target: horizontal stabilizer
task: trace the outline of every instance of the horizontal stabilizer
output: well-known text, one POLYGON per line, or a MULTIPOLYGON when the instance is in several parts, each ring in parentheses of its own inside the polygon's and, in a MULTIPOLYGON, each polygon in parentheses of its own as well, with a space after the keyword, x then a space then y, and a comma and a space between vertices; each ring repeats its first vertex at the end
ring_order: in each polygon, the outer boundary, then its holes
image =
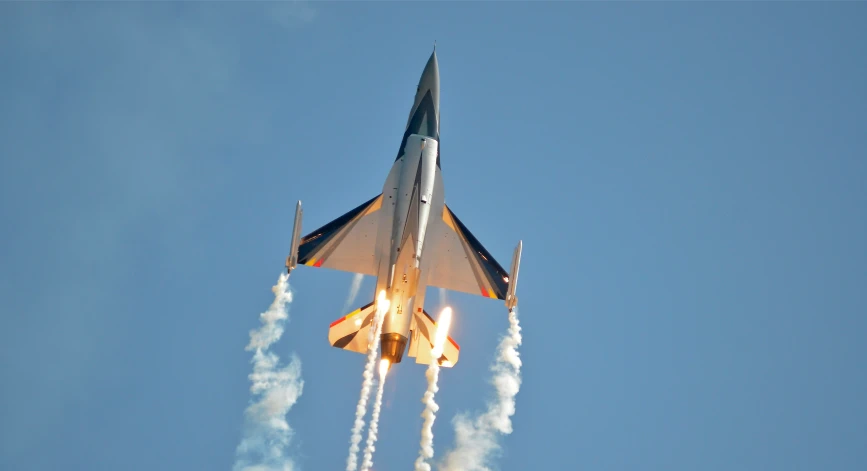
POLYGON ((368 304, 331 323, 329 331, 329 341, 332 346, 346 350, 366 354, 368 350, 368 339, 369 331, 374 319, 376 308, 376 303, 372 301, 368 304))
MULTIPOLYGON (((415 357, 418 364, 430 364, 433 347, 433 342, 436 335, 437 324, 425 310, 420 313, 414 313, 411 325, 411 342, 408 354, 411 357, 415 357)), ((442 355, 438 359, 438 364, 443 367, 452 367, 457 363, 460 351, 459 345, 449 336, 445 342, 442 355)))

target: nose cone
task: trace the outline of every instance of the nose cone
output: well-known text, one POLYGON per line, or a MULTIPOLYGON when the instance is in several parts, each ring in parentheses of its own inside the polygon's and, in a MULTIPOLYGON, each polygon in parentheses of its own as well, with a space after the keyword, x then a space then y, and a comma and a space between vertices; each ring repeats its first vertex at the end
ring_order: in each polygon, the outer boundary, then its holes
POLYGON ((420 78, 413 106, 409 115, 405 135, 416 134, 427 136, 439 140, 439 76, 438 63, 435 50, 427 62, 420 78))
POLYGON ((440 81, 436 52, 434 51, 429 58, 422 73, 419 83, 416 97, 416 101, 421 96, 428 91, 431 92, 433 100, 434 108, 438 110, 439 102, 439 91, 440 81))

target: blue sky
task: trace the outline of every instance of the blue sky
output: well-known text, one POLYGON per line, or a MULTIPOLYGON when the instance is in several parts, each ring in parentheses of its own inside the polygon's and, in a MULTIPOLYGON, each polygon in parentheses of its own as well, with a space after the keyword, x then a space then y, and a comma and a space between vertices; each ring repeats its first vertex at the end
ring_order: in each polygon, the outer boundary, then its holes
MULTIPOLYGON (((9 2, 0 5, 0 216, 2 231, 0 286, 0 469, 174 470, 231 468, 249 396, 250 353, 244 350, 288 254, 294 202, 304 200, 306 229, 317 227, 378 193, 400 141, 415 87, 435 39, 440 63, 442 162, 447 203, 504 266, 519 238, 525 242, 520 281, 523 375, 512 434, 503 438, 499 469, 676 470, 858 470, 867 468, 866 370, 867 230, 867 88, 867 4, 860 2, 433 3, 9 2)), ((295 431, 292 452, 303 470, 343 469, 365 358, 327 346, 327 325, 341 315, 352 274, 301 268, 289 279, 295 295, 286 332, 274 349, 285 361, 293 351, 301 359, 305 391, 286 417, 295 431)), ((503 303, 449 292, 456 315, 451 335, 462 345, 460 364, 440 374, 439 415, 434 430, 437 457, 452 446, 451 418, 460 411, 481 411, 491 394, 488 369, 507 324, 503 303)), ((408 362, 394 369, 387 384, 374 469, 410 469, 418 450, 425 368, 408 362)), ((365 279, 357 306, 374 297, 372 279, 365 279)))

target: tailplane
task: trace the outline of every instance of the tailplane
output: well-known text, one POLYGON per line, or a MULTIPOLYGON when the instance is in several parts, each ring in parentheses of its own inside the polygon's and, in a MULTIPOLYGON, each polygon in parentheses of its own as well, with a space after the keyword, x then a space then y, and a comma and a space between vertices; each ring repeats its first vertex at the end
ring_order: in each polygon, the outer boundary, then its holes
POLYGON ((332 346, 339 348, 364 354, 368 353, 368 340, 369 330, 373 324, 376 310, 376 303, 373 301, 368 304, 342 317, 331 323, 329 331, 329 341, 332 346))
MULTIPOLYGON (((420 313, 414 313, 411 325, 411 343, 409 349, 408 356, 416 358, 416 363, 421 364, 430 364, 432 360, 431 355, 434 346, 433 342, 436 336, 437 324, 425 310, 420 313)), ((438 364, 442 367, 452 367, 457 363, 460 351, 459 345, 449 336, 448 336, 443 347, 442 354, 437 360, 438 364)))

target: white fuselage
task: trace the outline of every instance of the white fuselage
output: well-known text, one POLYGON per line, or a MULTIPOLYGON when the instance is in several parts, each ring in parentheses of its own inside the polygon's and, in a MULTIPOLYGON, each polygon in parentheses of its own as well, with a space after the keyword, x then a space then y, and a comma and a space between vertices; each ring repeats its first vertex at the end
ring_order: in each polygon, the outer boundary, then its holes
POLYGON ((413 312, 422 312, 430 262, 426 242, 436 235, 438 225, 442 223, 444 200, 441 172, 436 164, 438 153, 438 142, 432 137, 411 134, 407 139, 402 156, 395 161, 383 186, 383 195, 377 243, 378 275, 375 296, 383 289, 390 302, 389 310, 384 315, 381 337, 382 357, 390 359, 392 364, 400 362, 408 338, 413 312))

